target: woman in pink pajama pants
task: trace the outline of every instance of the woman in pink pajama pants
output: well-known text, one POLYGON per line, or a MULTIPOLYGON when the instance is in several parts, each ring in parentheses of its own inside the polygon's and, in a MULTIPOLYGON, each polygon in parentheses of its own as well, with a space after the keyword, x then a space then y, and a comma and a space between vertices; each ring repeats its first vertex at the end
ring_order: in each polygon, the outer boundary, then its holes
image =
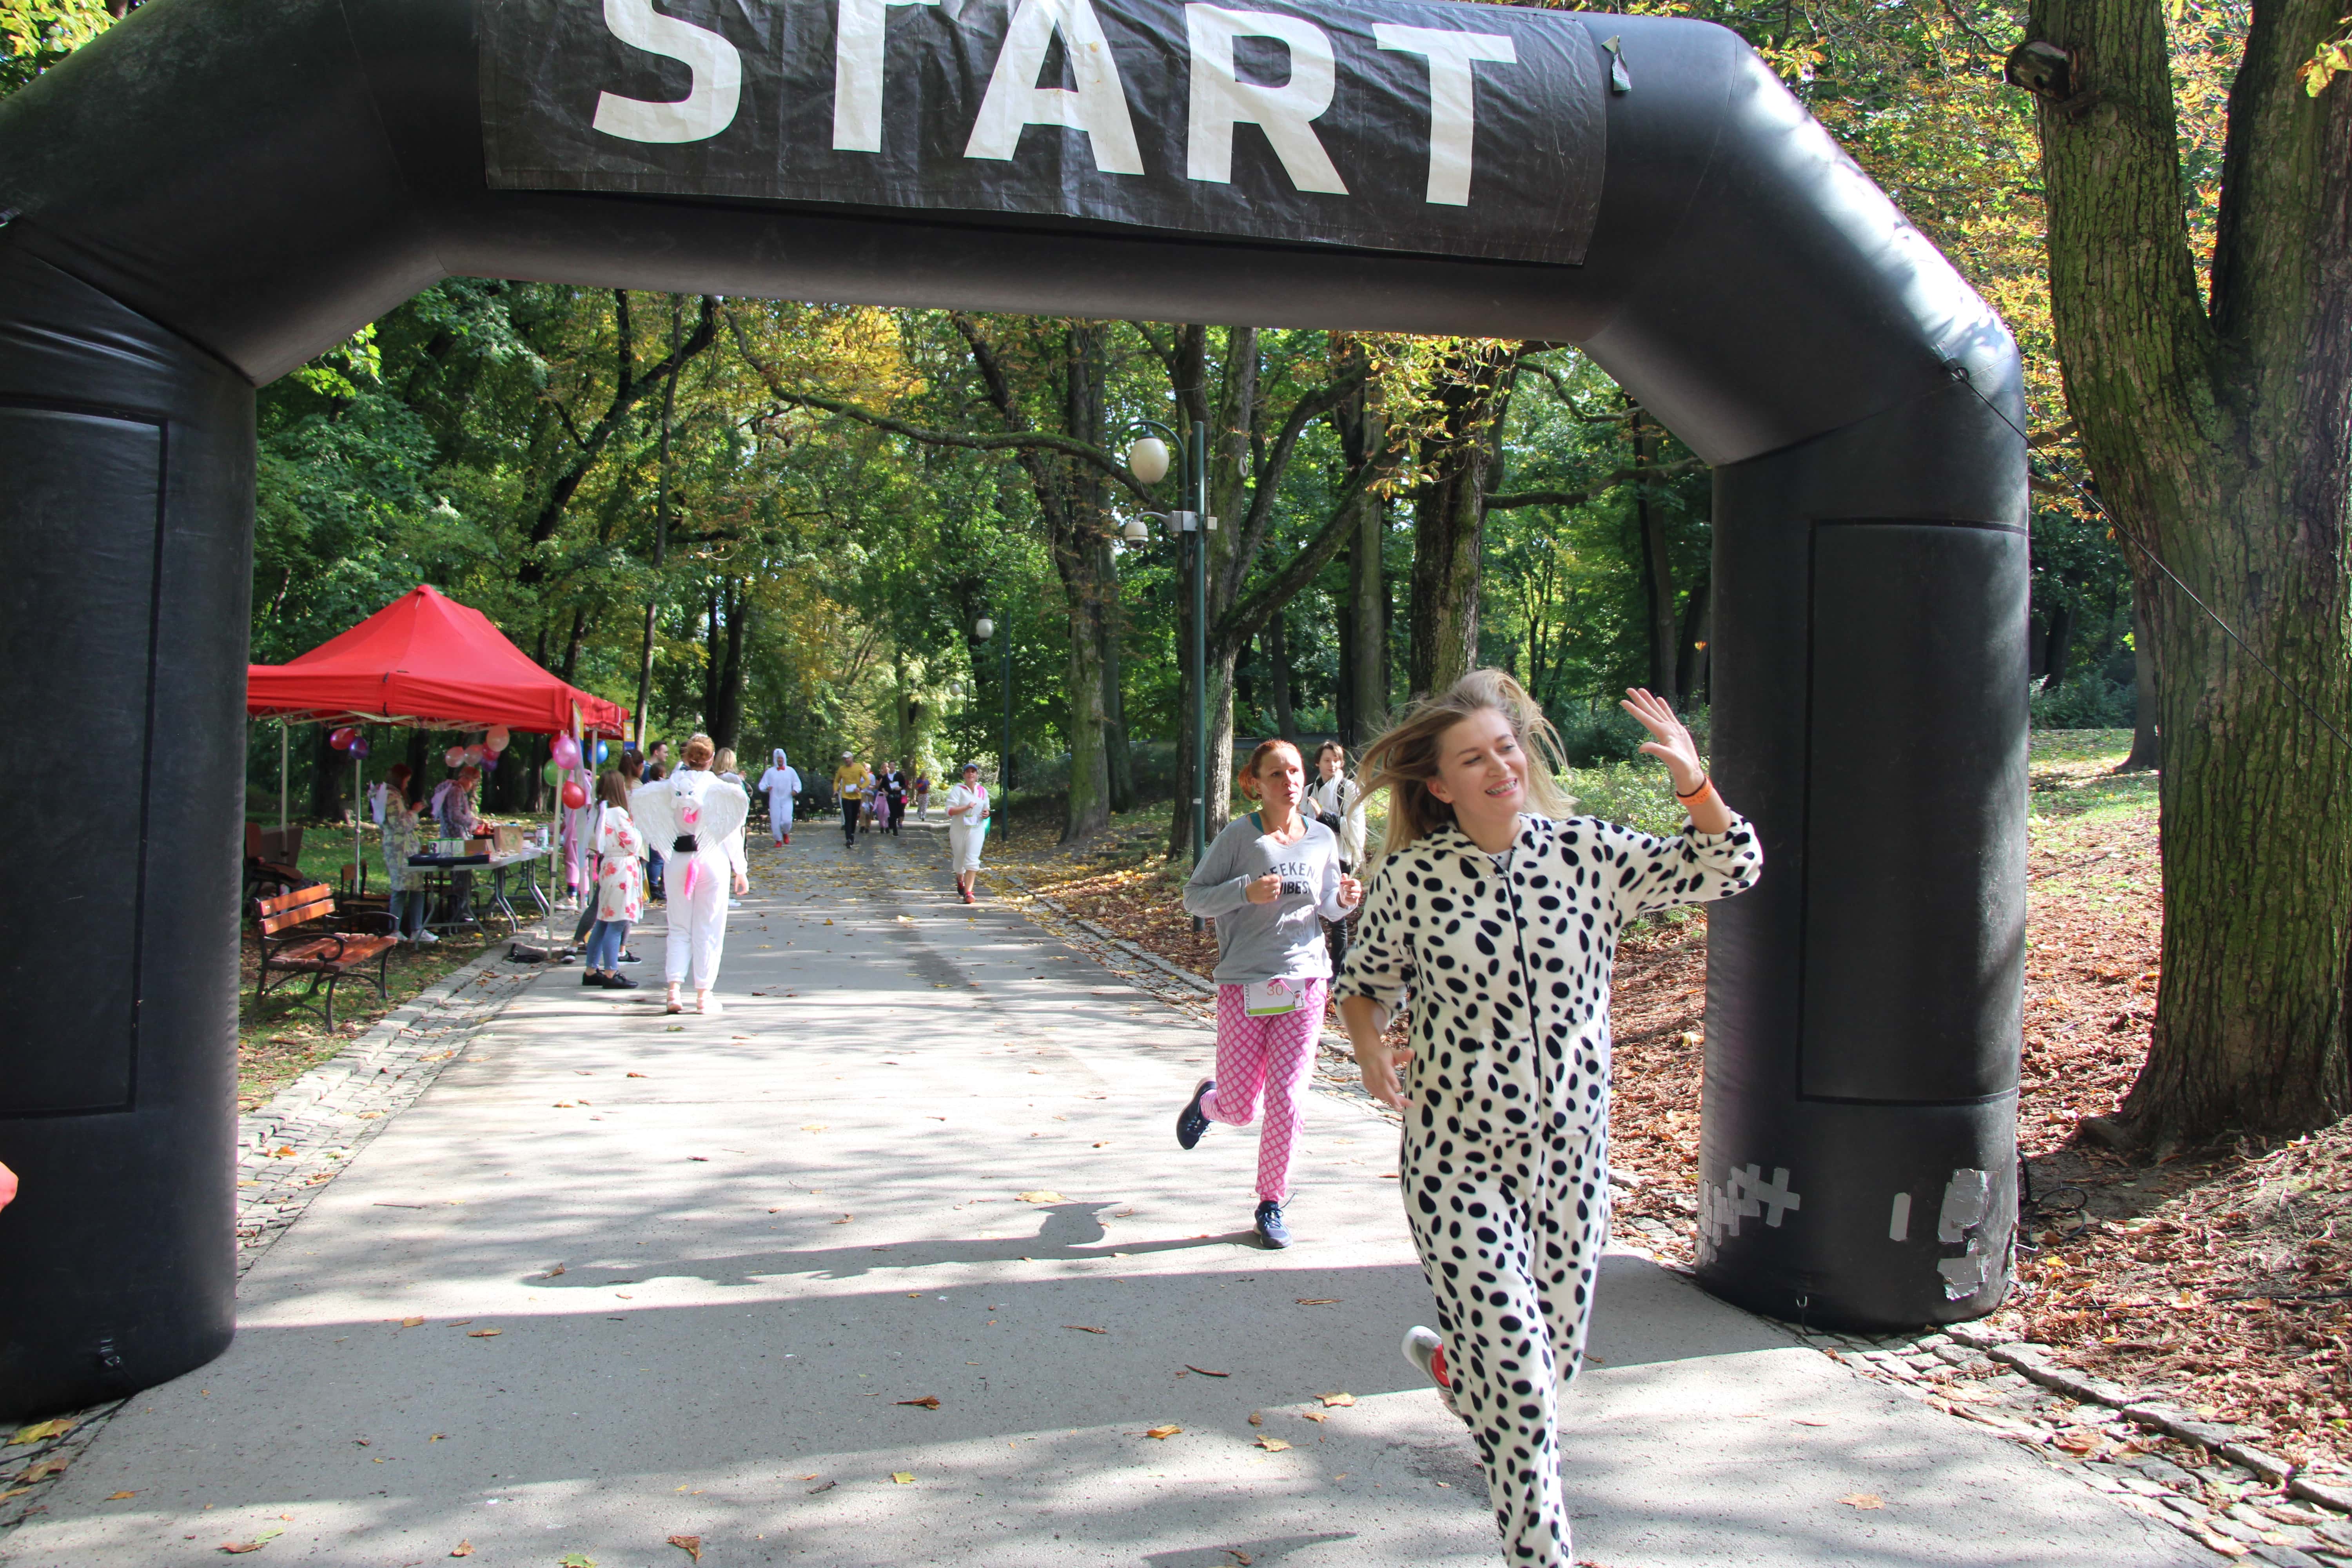
POLYGON ((1331 973, 1322 921, 1341 920, 1360 899, 1360 887, 1340 870, 1337 839, 1328 828, 1300 814, 1306 775, 1299 752, 1286 741, 1266 741, 1254 751, 1238 781, 1243 793, 1261 802, 1261 809, 1232 823, 1203 855, 1184 893, 1186 910, 1215 921, 1220 954, 1214 973, 1219 988, 1217 1071, 1201 1081, 1177 1120, 1179 1145, 1192 1149, 1213 1121, 1243 1126, 1265 1114, 1259 1150, 1255 1226, 1264 1246, 1286 1247, 1290 1238, 1284 1210, 1300 1117, 1298 1097, 1307 1080, 1324 1016, 1331 973))

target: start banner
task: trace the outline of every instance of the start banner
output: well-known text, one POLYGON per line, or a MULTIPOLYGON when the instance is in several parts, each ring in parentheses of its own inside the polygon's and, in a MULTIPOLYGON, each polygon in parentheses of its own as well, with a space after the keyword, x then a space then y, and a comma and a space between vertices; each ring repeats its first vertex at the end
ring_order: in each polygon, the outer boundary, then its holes
POLYGON ((1190 234, 1559 264, 1580 263, 1591 233, 1605 163, 1605 47, 1576 15, 1487 5, 1359 0, 1265 10, 1166 0, 485 0, 480 7, 481 93, 488 184, 496 188, 611 192, 1058 217, 1190 234))

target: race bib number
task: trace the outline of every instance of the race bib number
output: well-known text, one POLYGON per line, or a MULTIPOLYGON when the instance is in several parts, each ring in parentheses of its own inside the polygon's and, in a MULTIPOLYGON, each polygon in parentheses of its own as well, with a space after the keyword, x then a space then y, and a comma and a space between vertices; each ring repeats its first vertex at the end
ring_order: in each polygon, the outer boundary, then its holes
POLYGON ((1244 987, 1245 1015, 1252 1017, 1286 1015, 1297 1009, 1301 999, 1301 991, 1294 982, 1277 978, 1266 982, 1246 983, 1244 987))

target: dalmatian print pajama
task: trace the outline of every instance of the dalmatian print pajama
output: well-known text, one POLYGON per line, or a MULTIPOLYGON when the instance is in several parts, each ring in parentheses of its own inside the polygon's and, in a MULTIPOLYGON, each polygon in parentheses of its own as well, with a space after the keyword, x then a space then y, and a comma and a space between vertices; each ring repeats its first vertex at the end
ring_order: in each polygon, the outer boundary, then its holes
POLYGON ((1479 1450, 1507 1563, 1567 1568, 1572 1561, 1557 1447, 1558 1390, 1580 1370, 1608 1212, 1606 1164, 1611 1047, 1608 985, 1619 931, 1631 917, 1675 905, 1727 898, 1754 885, 1762 859, 1752 826, 1736 816, 1726 832, 1662 838, 1594 818, 1522 818, 1519 837, 1505 856, 1490 856, 1452 824, 1385 860, 1373 874, 1337 994, 1364 996, 1393 1010, 1411 996, 1411 1047, 1401 1174, 1410 1227, 1434 1300, 1456 1402, 1479 1450))

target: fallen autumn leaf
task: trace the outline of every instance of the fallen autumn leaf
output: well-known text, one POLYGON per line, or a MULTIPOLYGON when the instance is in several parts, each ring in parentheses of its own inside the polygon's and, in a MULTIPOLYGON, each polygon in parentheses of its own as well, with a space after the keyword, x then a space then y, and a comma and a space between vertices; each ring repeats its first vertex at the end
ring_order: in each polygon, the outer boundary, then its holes
POLYGON ((1352 1406, 1356 1404, 1356 1397, 1350 1393, 1342 1391, 1324 1394, 1318 1396, 1326 1408, 1352 1406))
POLYGON ((461 1540, 457 1546, 452 1549, 448 1553, 449 1557, 457 1558, 470 1556, 474 1551, 469 1540, 461 1540))
POLYGON ((284 1531, 281 1526, 271 1526, 257 1533, 253 1540, 244 1542, 223 1542, 218 1550, 227 1554, 245 1554, 259 1551, 284 1531))
POLYGON ((1315 1306, 1339 1304, 1339 1299, 1297 1299, 1297 1304, 1303 1306, 1315 1306))
POLYGON ((109 1495, 104 1500, 110 1501, 128 1500, 137 1495, 134 1491, 121 1490, 109 1495))
POLYGON ((1229 1372, 1216 1371, 1199 1367, 1191 1363, 1185 1363, 1187 1371, 1202 1375, 1218 1378, 1225 1378, 1230 1376, 1229 1372))
POLYGON ((891 1478, 896 1484, 907 1485, 914 1483, 915 1476, 910 1472, 894 1472, 891 1478))
POLYGON ((503 1331, 494 1328, 470 1331, 467 1337, 482 1338, 498 1336, 503 1331))
POLYGON ((667 1537, 666 1543, 685 1551, 695 1563, 700 1562, 701 1539, 698 1535, 673 1534, 667 1537))
POLYGON ((938 1397, 927 1395, 919 1398, 894 1402, 901 1405, 918 1406, 934 1410, 940 1408, 941 1403, 938 1397))
POLYGON ((1183 1429, 1179 1426, 1171 1424, 1147 1429, 1142 1435, 1149 1438, 1163 1441, 1171 1436, 1181 1434, 1183 1429))
POLYGON ((1292 1446, 1288 1441, 1265 1434, 1261 1433, 1256 1440, 1256 1447, 1270 1452, 1277 1452, 1289 1449, 1292 1446))
POLYGON ((1837 1500, 1840 1503, 1850 1506, 1859 1510, 1871 1510, 1884 1509, 1884 1500, 1876 1494, 1856 1493, 1844 1496, 1837 1500))
POLYGON ((1071 1324, 1062 1326, 1066 1329, 1099 1335, 1107 1335, 1108 1331, 1104 1328, 1093 1326, 1071 1324))

